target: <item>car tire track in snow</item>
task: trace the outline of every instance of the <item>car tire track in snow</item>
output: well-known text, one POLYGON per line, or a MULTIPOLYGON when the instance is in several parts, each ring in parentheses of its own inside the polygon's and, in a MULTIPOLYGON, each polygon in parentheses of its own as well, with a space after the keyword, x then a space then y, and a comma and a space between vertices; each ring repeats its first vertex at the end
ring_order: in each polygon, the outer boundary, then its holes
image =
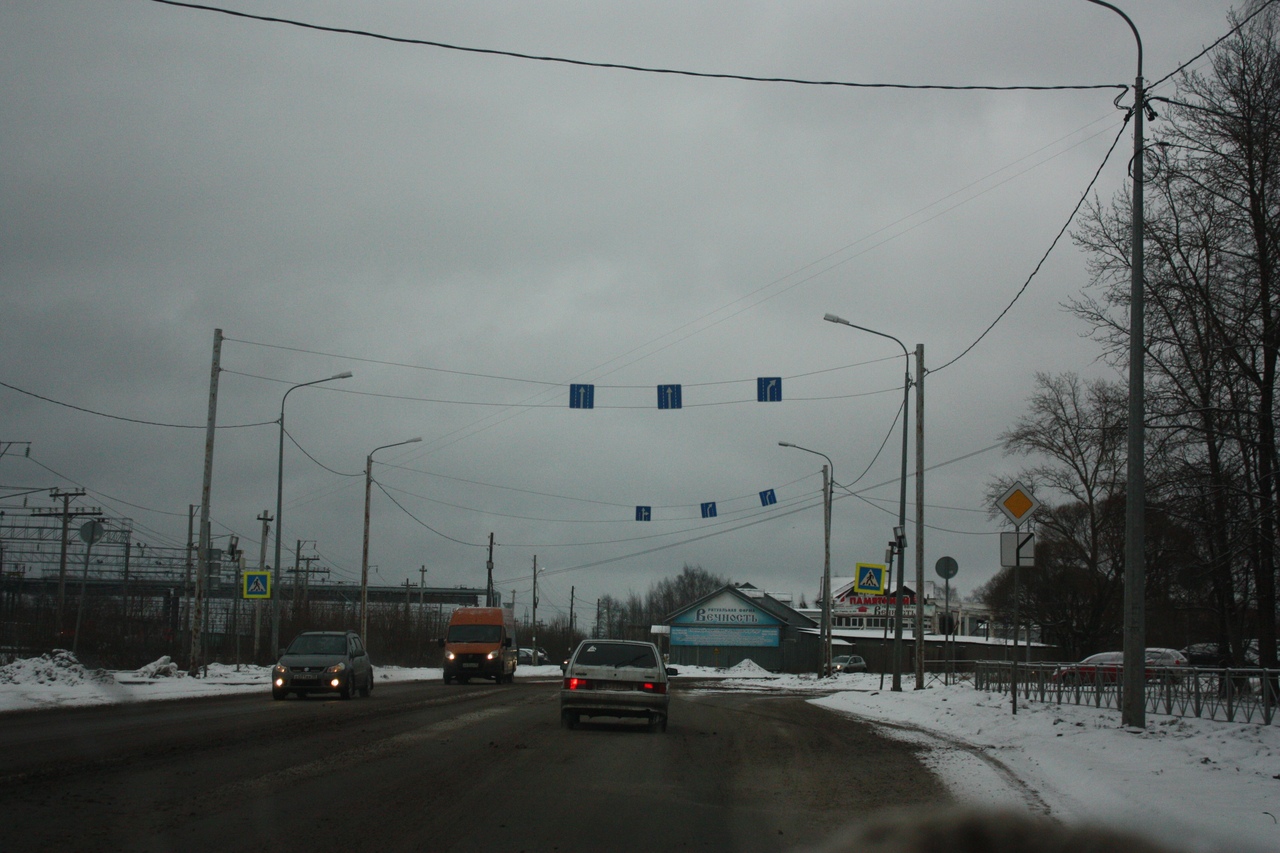
POLYGON ((1039 792, 984 747, 913 725, 892 723, 836 709, 828 710, 871 725, 884 736, 922 746, 921 761, 940 778, 958 802, 967 805, 991 807, 1017 806, 1051 817, 1052 809, 1039 792))

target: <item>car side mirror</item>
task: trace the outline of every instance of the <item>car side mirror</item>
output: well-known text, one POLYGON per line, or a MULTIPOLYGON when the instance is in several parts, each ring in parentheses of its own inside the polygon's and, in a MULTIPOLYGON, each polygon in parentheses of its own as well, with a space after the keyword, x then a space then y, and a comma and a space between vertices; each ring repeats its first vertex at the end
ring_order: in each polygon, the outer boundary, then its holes
POLYGON ((566 673, 567 669, 567 662, 562 662, 560 665, 560 669, 562 673, 566 673))
POLYGON ((437 641, 438 645, 440 648, 444 648, 445 644, 445 639, 440 637, 437 641))
POLYGON ((665 669, 666 675, 671 676, 676 676, 680 674, 677 669, 673 667, 666 667, 665 669))

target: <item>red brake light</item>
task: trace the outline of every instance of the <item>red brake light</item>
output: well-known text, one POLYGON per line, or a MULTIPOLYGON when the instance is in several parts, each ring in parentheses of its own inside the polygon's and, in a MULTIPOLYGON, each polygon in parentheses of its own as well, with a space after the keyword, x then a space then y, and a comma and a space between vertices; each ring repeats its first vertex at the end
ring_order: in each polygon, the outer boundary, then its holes
POLYGON ((563 687, 569 690, 590 689, 590 682, 586 679, 574 677, 566 677, 563 682, 563 687))
POLYGON ((642 691, 660 694, 665 694, 667 691, 667 685, 664 683, 657 683, 645 682, 642 687, 642 691))

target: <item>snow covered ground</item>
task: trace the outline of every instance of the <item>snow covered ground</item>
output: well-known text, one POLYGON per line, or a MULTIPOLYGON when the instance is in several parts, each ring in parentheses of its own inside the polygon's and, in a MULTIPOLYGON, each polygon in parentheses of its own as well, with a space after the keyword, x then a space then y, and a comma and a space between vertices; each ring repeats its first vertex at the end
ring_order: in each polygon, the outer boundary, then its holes
MULTIPOLYGON (((886 735, 919 744, 925 761, 944 780, 959 801, 976 805, 1025 808, 1069 821, 1107 822, 1142 831, 1188 850, 1237 850, 1280 851, 1280 724, 1265 726, 1149 715, 1145 731, 1122 728, 1116 711, 1023 703, 1014 717, 1006 697, 980 692, 965 684, 916 690, 908 677, 900 694, 880 689, 879 675, 853 674, 820 681, 813 676, 772 675, 746 661, 729 671, 680 666, 681 677, 716 678, 719 682, 698 690, 811 693, 815 704, 870 722, 886 735)), ((207 678, 190 678, 164 659, 135 672, 88 671, 66 654, 18 661, 0 668, 0 711, 267 691, 269 670, 261 667, 210 665, 207 678)), ((378 683, 440 679, 441 670, 384 667, 377 670, 378 683)), ((558 678, 559 666, 520 667, 517 679, 558 678)))

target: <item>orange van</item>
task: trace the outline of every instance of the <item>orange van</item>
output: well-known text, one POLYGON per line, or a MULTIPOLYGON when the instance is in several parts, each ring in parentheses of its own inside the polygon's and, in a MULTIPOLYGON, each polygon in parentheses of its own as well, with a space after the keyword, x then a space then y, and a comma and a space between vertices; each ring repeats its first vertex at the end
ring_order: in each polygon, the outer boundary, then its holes
POLYGON ((438 641, 444 651, 443 680, 446 685, 455 680, 465 684, 473 677, 491 678, 498 684, 512 681, 517 665, 514 613, 513 609, 502 607, 462 607, 453 611, 446 635, 438 641))

